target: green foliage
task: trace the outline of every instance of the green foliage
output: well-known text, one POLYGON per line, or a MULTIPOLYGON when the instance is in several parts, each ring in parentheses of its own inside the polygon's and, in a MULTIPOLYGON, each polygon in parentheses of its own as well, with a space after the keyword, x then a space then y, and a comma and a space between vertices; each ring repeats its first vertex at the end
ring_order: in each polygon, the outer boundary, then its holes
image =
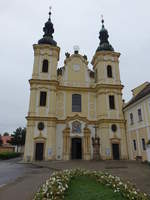
POLYGON ((9 136, 9 134, 10 133, 6 132, 2 135, 5 136, 9 136))
POLYGON ((114 193, 114 191, 110 188, 107 187, 103 185, 98 183, 95 178, 84 176, 80 176, 82 177, 76 177, 72 179, 69 185, 69 188, 65 195, 65 200, 78 200, 76 199, 85 200, 109 200, 107 199, 116 200, 125 200, 121 195, 120 193, 114 193))
POLYGON ((23 146, 25 143, 26 132, 26 128, 22 128, 21 127, 17 128, 13 133, 15 134, 12 134, 12 138, 10 142, 9 143, 13 145, 16 145, 18 147, 19 146, 23 146))
POLYGON ((13 152, 4 152, 0 153, 0 158, 1 160, 5 160, 13 158, 18 157, 22 154, 19 153, 13 152))

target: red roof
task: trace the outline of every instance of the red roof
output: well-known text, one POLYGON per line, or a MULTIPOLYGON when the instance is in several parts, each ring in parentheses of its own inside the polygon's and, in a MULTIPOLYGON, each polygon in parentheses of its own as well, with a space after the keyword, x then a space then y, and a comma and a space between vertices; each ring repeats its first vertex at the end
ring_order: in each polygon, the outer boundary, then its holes
POLYGON ((9 144, 8 141, 11 141, 12 136, 1 136, 2 142, 3 140, 3 145, 8 145, 9 144))

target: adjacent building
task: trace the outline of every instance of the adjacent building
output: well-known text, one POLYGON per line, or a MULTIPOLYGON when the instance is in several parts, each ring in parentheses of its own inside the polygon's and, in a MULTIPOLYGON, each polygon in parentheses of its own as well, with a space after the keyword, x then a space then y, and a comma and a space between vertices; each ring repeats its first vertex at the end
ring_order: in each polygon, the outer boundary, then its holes
POLYGON ((132 90, 133 96, 131 100, 124 106, 124 113, 126 121, 126 131, 128 143, 128 145, 129 159, 133 160, 138 159, 142 159, 143 161, 148 160, 147 149, 147 144, 150 139, 150 84, 149 82, 145 82, 145 83, 132 90))

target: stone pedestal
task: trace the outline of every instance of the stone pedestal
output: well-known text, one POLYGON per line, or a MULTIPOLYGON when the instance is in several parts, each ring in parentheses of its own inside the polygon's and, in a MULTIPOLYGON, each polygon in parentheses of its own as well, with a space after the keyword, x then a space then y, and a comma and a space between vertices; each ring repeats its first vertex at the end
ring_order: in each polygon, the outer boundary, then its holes
POLYGON ((100 160, 100 138, 98 137, 94 137, 96 138, 92 138, 93 152, 93 160, 100 160))

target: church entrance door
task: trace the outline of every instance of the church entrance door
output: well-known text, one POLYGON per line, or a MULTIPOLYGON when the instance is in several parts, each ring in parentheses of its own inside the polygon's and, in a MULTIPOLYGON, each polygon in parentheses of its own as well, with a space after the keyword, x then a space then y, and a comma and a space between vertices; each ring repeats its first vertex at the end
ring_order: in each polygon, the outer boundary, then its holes
POLYGON ((44 144, 45 143, 36 143, 36 147, 35 156, 35 160, 41 161, 42 160, 43 160, 44 144))
POLYGON ((114 161, 115 160, 119 160, 120 159, 119 148, 119 144, 112 144, 113 156, 114 161))
POLYGON ((72 143, 71 154, 71 158, 74 159, 82 159, 82 139, 80 138, 72 138, 72 143))

